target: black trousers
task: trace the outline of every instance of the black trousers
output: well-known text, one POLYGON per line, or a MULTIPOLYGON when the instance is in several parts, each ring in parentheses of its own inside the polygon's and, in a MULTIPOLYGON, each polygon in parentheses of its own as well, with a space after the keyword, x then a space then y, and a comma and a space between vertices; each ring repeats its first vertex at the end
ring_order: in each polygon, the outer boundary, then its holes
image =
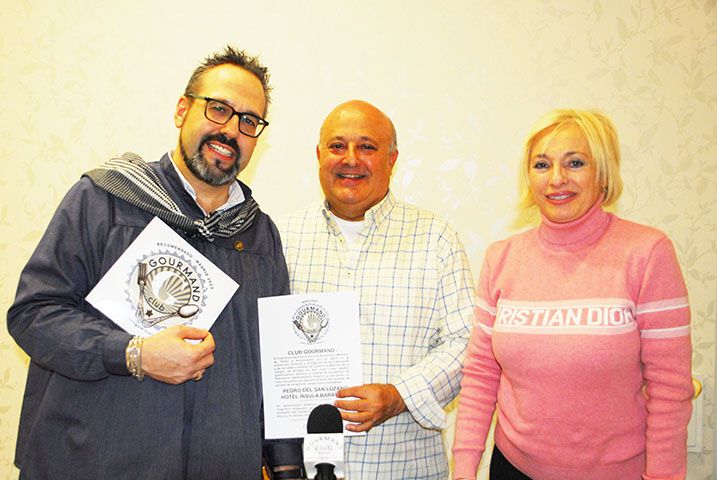
POLYGON ((494 446, 491 461, 489 475, 490 480, 531 480, 531 479, 515 467, 507 460, 496 446, 494 446))

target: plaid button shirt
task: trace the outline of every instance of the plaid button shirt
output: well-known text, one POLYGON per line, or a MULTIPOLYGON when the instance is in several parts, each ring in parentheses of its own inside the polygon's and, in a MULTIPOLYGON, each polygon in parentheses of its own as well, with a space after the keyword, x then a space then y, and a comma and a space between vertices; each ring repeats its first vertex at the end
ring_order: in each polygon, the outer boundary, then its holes
POLYGON ((466 254, 455 232, 444 220, 430 213, 398 201, 390 192, 383 200, 366 213, 364 227, 355 246, 348 243, 325 205, 313 207, 290 215, 279 222, 293 293, 355 290, 359 293, 363 369, 364 383, 392 383, 401 394, 408 410, 371 429, 366 436, 347 437, 345 442, 346 478, 351 480, 446 479, 449 473, 440 431, 447 424, 443 407, 458 393, 463 358, 473 320, 473 280, 466 254))

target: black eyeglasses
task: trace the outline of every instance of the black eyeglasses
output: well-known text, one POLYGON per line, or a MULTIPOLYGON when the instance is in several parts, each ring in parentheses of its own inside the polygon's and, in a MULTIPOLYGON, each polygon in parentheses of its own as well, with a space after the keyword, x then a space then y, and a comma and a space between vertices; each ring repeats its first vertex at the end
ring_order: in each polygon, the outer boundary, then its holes
POLYGON ((209 97, 189 93, 185 95, 192 98, 205 100, 206 104, 204 113, 206 118, 211 121, 218 124, 227 124, 235 114, 239 118, 238 127, 240 132, 245 135, 254 138, 258 137, 269 123, 269 122, 254 114, 246 112, 239 112, 226 103, 209 97))

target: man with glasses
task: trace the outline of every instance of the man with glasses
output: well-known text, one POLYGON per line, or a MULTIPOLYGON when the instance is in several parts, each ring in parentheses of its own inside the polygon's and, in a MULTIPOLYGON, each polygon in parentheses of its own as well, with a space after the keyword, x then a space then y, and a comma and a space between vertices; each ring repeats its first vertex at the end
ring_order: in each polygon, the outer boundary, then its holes
POLYGON ((447 423, 443 408, 458 392, 463 358, 473 319, 473 282, 466 254, 454 230, 442 219, 433 214, 397 200, 389 189, 391 174, 398 156, 396 132, 392 122, 385 114, 369 103, 353 100, 337 106, 323 122, 316 151, 320 182, 325 198, 324 203, 297 212, 279 221, 293 293, 325 291, 358 291, 360 300, 360 317, 364 384, 339 390, 336 404, 349 429, 367 435, 345 437, 346 478, 350 480, 446 479, 449 473, 440 431, 447 423))
MULTIPOLYGON (((246 480, 262 476, 261 386, 256 297, 288 294, 288 277, 277 231, 269 217, 260 211, 248 187, 235 178, 249 162, 263 128, 269 100, 268 72, 255 58, 229 47, 207 58, 192 74, 173 116, 180 135, 175 149, 156 162, 146 163, 136 154, 126 154, 87 174, 68 192, 21 276, 16 298, 8 313, 8 330, 31 359, 19 431, 15 462, 23 479, 148 479, 246 480), (85 301, 85 297, 155 215, 163 220, 190 244, 240 285, 209 331, 184 325, 174 325, 144 339, 126 333, 85 301)), ((273 444, 268 451, 282 478, 300 478, 300 445, 289 443, 273 444)))

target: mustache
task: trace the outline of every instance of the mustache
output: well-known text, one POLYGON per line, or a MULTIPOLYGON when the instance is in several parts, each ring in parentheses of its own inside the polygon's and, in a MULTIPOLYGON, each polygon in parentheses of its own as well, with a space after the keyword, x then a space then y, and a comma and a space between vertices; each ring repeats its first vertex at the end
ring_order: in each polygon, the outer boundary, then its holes
POLYGON ((204 137, 199 145, 199 149, 209 142, 214 141, 224 144, 232 148, 235 152, 236 159, 240 157, 240 148, 238 144, 234 138, 231 138, 223 134, 211 134, 204 137))

